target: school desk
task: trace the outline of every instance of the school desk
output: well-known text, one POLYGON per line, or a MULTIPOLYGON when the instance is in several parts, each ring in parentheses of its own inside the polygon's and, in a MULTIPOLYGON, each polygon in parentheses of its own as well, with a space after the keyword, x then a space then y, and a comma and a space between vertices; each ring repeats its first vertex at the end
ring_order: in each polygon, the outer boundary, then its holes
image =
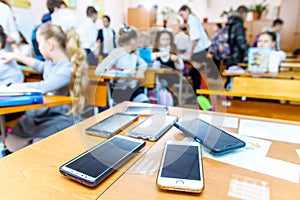
POLYGON ((270 73, 252 73, 245 71, 245 73, 238 73, 226 72, 222 72, 222 76, 231 77, 241 76, 242 77, 268 77, 272 78, 287 79, 300 79, 300 72, 286 71, 278 71, 280 72, 276 74, 270 73))
MULTIPOLYGON (((158 78, 159 74, 175 74, 179 76, 179 88, 178 92, 179 106, 181 105, 182 93, 182 88, 183 82, 182 71, 179 72, 174 70, 168 69, 162 69, 164 68, 156 69, 148 68, 145 73, 145 75, 143 79, 132 76, 122 76, 106 75, 96 76, 94 73, 95 67, 90 67, 89 71, 88 72, 90 79, 92 89, 91 87, 88 92, 95 91, 95 92, 96 93, 88 95, 94 99, 95 99, 95 102, 100 102, 100 103, 102 107, 104 104, 110 107, 114 106, 113 105, 112 96, 110 88, 111 88, 111 81, 124 80, 136 80, 140 82, 140 86, 147 88, 145 89, 151 88, 151 89, 155 87, 155 86, 159 87, 157 86, 159 85, 154 83, 158 83, 158 78), (103 83, 105 83, 107 90, 107 92, 103 93, 103 83), (95 88, 95 85, 99 85, 97 86, 95 88), (107 102, 104 101, 107 100, 107 102)), ((158 88, 155 89, 158 91, 158 88)))
POLYGON ((291 70, 295 69, 299 69, 300 67, 300 62, 282 62, 280 65, 280 70, 283 68, 289 68, 291 70))
POLYGON ((41 104, 31 104, 15 106, 0 107, 0 124, 1 136, 1 140, 4 141, 5 133, 5 114, 8 114, 20 112, 28 110, 41 108, 46 107, 50 107, 63 105, 67 104, 72 104, 74 100, 73 99, 73 98, 65 96, 44 96, 44 102, 41 104))
POLYGON ((95 68, 93 67, 91 68, 90 68, 88 72, 90 80, 90 87, 88 92, 89 94, 87 95, 91 98, 89 99, 94 99, 92 105, 103 107, 108 105, 111 108, 113 106, 113 102, 111 90, 111 83, 112 81, 125 80, 141 80, 141 79, 134 76, 126 76, 108 75, 104 74, 99 76, 95 75, 95 68))
MULTIPOLYGON (((132 159, 124 166, 110 176, 103 182, 94 188, 88 188, 67 178, 60 174, 58 170, 61 165, 88 149, 97 144, 105 140, 102 138, 85 134, 85 129, 112 114, 123 110, 124 106, 133 105, 146 105, 129 102, 124 102, 97 115, 59 132, 32 145, 8 156, 0 159, 0 172, 1 176, 0 183, 0 197, 4 199, 110 199, 128 199, 132 200, 137 199, 210 199, 234 199, 228 194, 235 177, 241 177, 241 182, 247 184, 247 179, 252 187, 246 188, 241 184, 242 189, 251 189, 250 192, 260 192, 253 189, 257 180, 257 184, 261 183, 268 188, 267 195, 270 199, 297 199, 300 195, 300 185, 295 183, 264 174, 238 167, 211 159, 204 157, 203 160, 205 188, 201 195, 195 195, 181 192, 163 191, 158 189, 155 184, 157 170, 160 160, 165 140, 181 140, 186 137, 183 133, 174 127, 169 130, 163 137, 156 142, 147 142, 146 146, 132 159)), ((300 144, 276 141, 272 141, 271 146, 267 154, 268 157, 285 161, 300 165, 300 160, 295 152, 295 149, 300 149, 300 144)), ((225 130, 236 133, 240 130, 242 120, 254 120, 254 123, 265 123, 269 128, 271 123, 286 130, 285 126, 294 125, 299 129, 300 123, 237 115, 226 114, 226 117, 230 117, 225 124, 225 130), (238 123, 227 123, 232 120, 238 123)), ((224 113, 213 113, 175 107, 169 107, 170 114, 187 119, 192 119, 202 114, 207 115, 206 118, 213 115, 215 119, 224 117, 224 113)), ((130 129, 133 125, 124 130, 121 134, 126 134, 126 131, 130 129)), ((283 168, 282 173, 287 173, 283 168)))

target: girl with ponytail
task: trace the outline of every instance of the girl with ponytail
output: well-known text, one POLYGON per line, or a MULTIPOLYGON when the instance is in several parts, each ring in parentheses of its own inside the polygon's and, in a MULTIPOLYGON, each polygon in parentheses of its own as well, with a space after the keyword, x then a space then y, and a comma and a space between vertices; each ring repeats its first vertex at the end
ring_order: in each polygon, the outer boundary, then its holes
MULTIPOLYGON (((44 62, 33 58, 11 53, 7 53, 1 56, 6 62, 13 60, 21 62, 35 70, 43 73, 43 80, 39 82, 27 83, 21 83, 27 87, 41 90, 45 94, 50 93, 54 95, 62 95, 66 96, 70 95, 76 99, 71 109, 66 105, 26 111, 25 115, 20 120, 8 135, 4 141, 8 151, 13 152, 26 146, 38 139, 44 138, 74 124, 74 119, 71 115, 75 116, 83 110, 85 102, 85 92, 89 82, 87 72, 88 66, 86 62, 86 56, 84 51, 80 45, 79 35, 72 28, 66 35, 60 27, 54 25, 50 22, 42 25, 37 32, 37 40, 39 44, 39 49, 45 60, 44 62)), ((12 84, 13 87, 17 84, 12 84)))

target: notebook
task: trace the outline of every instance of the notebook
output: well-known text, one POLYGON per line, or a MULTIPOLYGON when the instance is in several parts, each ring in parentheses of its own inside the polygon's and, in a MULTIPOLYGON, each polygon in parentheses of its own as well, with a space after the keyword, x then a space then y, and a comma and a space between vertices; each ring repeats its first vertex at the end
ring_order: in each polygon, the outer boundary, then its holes
POLYGON ((0 99, 0 107, 9 106, 15 106, 19 105, 34 104, 43 103, 43 96, 41 95, 26 95, 24 96, 1 96, 0 99))

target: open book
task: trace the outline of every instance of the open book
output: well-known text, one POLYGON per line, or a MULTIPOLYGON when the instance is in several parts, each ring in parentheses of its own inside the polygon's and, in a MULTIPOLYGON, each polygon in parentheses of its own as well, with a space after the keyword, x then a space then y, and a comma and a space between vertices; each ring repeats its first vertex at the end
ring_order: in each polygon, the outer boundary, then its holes
POLYGON ((0 87, 0 96, 24 96, 37 95, 41 95, 43 94, 40 90, 32 88, 27 88, 25 84, 17 84, 15 85, 8 86, 2 85, 0 87))

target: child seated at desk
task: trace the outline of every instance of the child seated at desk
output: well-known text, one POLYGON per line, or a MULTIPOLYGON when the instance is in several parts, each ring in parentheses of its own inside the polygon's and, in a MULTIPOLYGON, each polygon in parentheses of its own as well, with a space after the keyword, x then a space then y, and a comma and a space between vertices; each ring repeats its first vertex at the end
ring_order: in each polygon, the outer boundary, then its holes
POLYGON ((278 73, 280 64, 282 61, 286 59, 286 56, 284 52, 280 50, 278 51, 275 49, 276 45, 276 34, 273 32, 264 32, 259 35, 257 45, 259 47, 267 48, 271 48, 271 52, 270 54, 268 71, 271 73, 278 73))
POLYGON ((85 101, 85 93, 88 83, 87 69, 88 67, 85 61, 86 56, 83 50, 80 46, 79 36, 74 30, 70 30, 67 34, 63 32, 61 28, 49 22, 42 25, 37 32, 37 40, 39 44, 39 49, 46 61, 44 62, 28 57, 13 53, 7 53, 1 56, 7 62, 12 60, 16 60, 34 68, 36 71, 43 72, 43 82, 22 83, 25 85, 12 85, 12 87, 24 86, 41 90, 44 93, 51 93, 55 95, 61 95, 68 96, 71 92, 71 96, 79 99, 73 105, 71 110, 68 109, 68 105, 52 107, 47 107, 34 110, 28 110, 12 130, 12 132, 5 137, 5 142, 8 152, 14 152, 28 145, 37 140, 44 138, 57 132, 69 126, 74 124, 75 118, 69 114, 75 114, 82 111, 85 101))
MULTIPOLYGON (((0 85, 7 85, 7 86, 13 83, 19 83, 24 81, 24 77, 23 73, 18 65, 14 60, 10 62, 4 63, 4 62, 1 58, 0 63, 0 85)), ((6 42, 6 38, 7 38, 1 25, 0 26, 0 55, 1 55, 6 52, 4 48, 5 48, 6 42)))
MULTIPOLYGON (((138 43, 138 32, 134 28, 124 25, 124 27, 119 30, 119 37, 118 42, 119 46, 110 52, 108 56, 98 65, 95 71, 95 75, 101 75, 104 71, 112 68, 113 67, 118 70, 134 73, 137 78, 143 78, 145 72, 147 68, 147 63, 143 59, 138 56, 136 52, 138 43)), ((149 102, 148 97, 144 93, 143 88, 139 87, 137 80, 119 80, 113 89, 112 97, 116 102, 120 102, 128 100, 136 102, 149 102)))
MULTIPOLYGON (((156 34, 155 40, 153 48, 152 59, 157 62, 158 62, 161 68, 167 68, 175 70, 177 69, 182 70, 184 67, 183 59, 178 56, 178 51, 176 45, 175 45, 172 33, 168 30, 166 29, 162 29, 164 30, 159 30, 156 34)), ((175 83, 179 83, 179 78, 180 74, 176 75, 172 74, 167 74, 163 75, 160 75, 159 78, 161 83, 165 84, 164 86, 169 88, 170 89, 175 83)))

